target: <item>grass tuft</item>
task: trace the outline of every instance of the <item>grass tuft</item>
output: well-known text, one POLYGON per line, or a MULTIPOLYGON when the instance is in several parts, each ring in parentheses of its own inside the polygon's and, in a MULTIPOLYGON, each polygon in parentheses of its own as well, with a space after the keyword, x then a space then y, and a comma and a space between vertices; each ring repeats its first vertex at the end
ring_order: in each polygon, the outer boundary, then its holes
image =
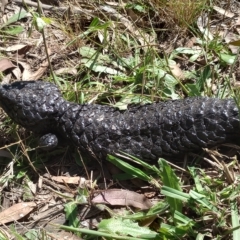
POLYGON ((194 23, 195 23, 197 19, 201 13, 206 7, 207 1, 205 0, 180 0, 182 1, 174 0, 161 0, 159 1, 151 1, 154 5, 159 11, 162 16, 171 26, 176 25, 181 29, 186 29, 194 23))

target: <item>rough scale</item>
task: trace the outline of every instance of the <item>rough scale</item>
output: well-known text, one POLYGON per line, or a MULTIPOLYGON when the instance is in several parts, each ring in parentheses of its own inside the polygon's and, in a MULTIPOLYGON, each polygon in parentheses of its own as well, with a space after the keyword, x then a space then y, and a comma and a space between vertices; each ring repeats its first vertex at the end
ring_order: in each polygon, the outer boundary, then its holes
POLYGON ((115 153, 122 151, 146 160, 156 160, 161 156, 169 156, 213 146, 226 142, 234 142, 239 136, 240 130, 238 109, 233 99, 227 99, 223 100, 212 98, 201 97, 193 98, 149 104, 141 106, 133 106, 124 111, 104 105, 90 104, 81 105, 64 100, 57 86, 49 82, 37 81, 22 81, 7 85, 0 86, 0 105, 10 117, 14 121, 27 129, 45 136, 41 138, 43 142, 53 146, 57 144, 57 138, 63 138, 77 146, 82 151, 90 153, 100 159, 104 159, 108 153, 115 153))

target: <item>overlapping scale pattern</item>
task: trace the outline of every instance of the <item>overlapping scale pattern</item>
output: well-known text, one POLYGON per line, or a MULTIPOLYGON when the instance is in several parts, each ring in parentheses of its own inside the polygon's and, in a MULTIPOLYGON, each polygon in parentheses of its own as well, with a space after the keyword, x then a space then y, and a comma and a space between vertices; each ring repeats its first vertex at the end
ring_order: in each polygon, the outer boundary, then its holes
POLYGON ((57 87, 53 84, 47 82, 37 81, 31 81, 27 82, 16 82, 10 85, 4 85, 0 87, 0 104, 9 116, 17 123, 32 131, 43 134, 51 133, 70 141, 82 150, 101 159, 105 158, 108 153, 117 153, 121 151, 125 152, 146 160, 156 160, 161 156, 169 156, 216 145, 221 143, 234 141, 239 137, 240 129, 238 108, 233 99, 227 99, 223 100, 214 98, 199 97, 142 105, 130 106, 126 111, 121 111, 115 108, 109 106, 93 104, 89 105, 81 105, 65 101, 57 87))

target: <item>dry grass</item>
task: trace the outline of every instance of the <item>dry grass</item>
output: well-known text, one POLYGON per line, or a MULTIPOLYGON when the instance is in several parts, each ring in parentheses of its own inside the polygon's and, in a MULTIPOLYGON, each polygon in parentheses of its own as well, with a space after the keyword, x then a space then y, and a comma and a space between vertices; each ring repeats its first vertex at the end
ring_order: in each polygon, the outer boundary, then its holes
POLYGON ((165 0, 153 0, 152 3, 158 11, 162 18, 171 26, 176 26, 182 29, 183 30, 189 28, 196 20, 199 16, 202 11, 206 8, 207 0, 169 0, 171 1, 165 0))

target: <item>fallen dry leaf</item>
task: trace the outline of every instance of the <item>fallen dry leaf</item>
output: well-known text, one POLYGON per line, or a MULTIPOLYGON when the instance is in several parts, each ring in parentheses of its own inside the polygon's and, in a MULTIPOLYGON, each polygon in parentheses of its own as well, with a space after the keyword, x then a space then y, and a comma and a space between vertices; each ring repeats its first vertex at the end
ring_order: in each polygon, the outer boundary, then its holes
POLYGON ((213 6, 213 9, 219 13, 225 16, 226 17, 233 18, 235 14, 225 9, 221 8, 217 6, 213 6))
POLYGON ((1 83, 2 84, 9 84, 12 78, 12 73, 8 73, 10 74, 5 74, 5 76, 3 76, 1 83))
POLYGON ((5 157, 11 159, 13 158, 12 154, 8 151, 1 149, 0 152, 0 157, 5 157))
POLYGON ((74 68, 59 68, 61 69, 57 69, 55 72, 56 75, 66 74, 77 75, 77 70, 74 68))
POLYGON ((228 42, 228 47, 229 47, 233 54, 237 54, 238 52, 238 50, 240 45, 238 39, 239 38, 238 35, 235 34, 231 32, 228 32, 225 36, 224 38, 226 42, 227 44, 228 42), (233 45, 235 44, 233 43, 239 43, 237 44, 233 45))
POLYGON ((195 37, 193 37, 189 39, 186 44, 185 47, 190 48, 192 48, 197 41, 197 38, 195 37))
POLYGON ((130 206, 144 210, 148 209, 152 207, 152 205, 151 201, 144 196, 144 195, 131 191, 119 189, 108 189, 110 190, 103 191, 98 195, 92 199, 92 203, 97 204, 101 203, 102 204, 108 204, 114 206, 130 206))
POLYGON ((32 71, 31 73, 31 68, 30 64, 20 61, 18 61, 18 64, 22 66, 23 70, 22 75, 22 80, 31 80, 30 75, 31 77, 32 71))
MULTIPOLYGON (((3 189, 8 186, 9 182, 9 179, 11 179, 11 176, 14 176, 14 172, 13 167, 14 161, 11 161, 5 168, 3 173, 1 173, 0 182, 0 191, 2 192, 3 189)), ((3 209, 4 207, 3 203, 4 201, 3 199, 2 204, 3 209)))
POLYGON ((8 3, 8 0, 1 0, 0 3, 0 14, 1 18, 4 11, 5 7, 8 3))
POLYGON ((48 216, 55 216, 57 213, 57 215, 64 210, 64 205, 62 204, 57 203, 55 202, 56 203, 52 202, 54 203, 49 203, 45 205, 41 208, 39 210, 38 214, 33 216, 33 220, 36 221, 38 221, 45 218, 47 219, 48 216))
POLYGON ((87 180, 84 178, 79 177, 75 177, 59 176, 52 176, 51 179, 57 182, 70 184, 74 184, 79 185, 79 183, 84 182, 87 180))
POLYGON ((60 239, 75 240, 83 240, 83 238, 77 236, 72 233, 65 231, 61 230, 63 231, 59 231, 58 229, 54 231, 57 231, 53 233, 55 234, 51 233, 48 233, 48 235, 53 237, 55 239, 60 239))
POLYGON ((184 80, 184 73, 183 72, 177 64, 172 65, 174 64, 171 65, 169 66, 172 73, 175 77, 182 80, 183 78, 184 80))
POLYGON ((11 69, 17 67, 7 58, 4 58, 0 59, 0 72, 2 72, 6 70, 11 69))
POLYGON ((18 203, 12 206, 7 209, 3 210, 0 214, 0 225, 5 224, 9 222, 16 221, 22 218, 31 212, 37 205, 35 202, 21 202, 23 203, 18 203))
POLYGON ((209 19, 208 15, 203 13, 202 15, 198 17, 197 21, 197 25, 199 29, 203 35, 206 41, 207 40, 213 40, 213 36, 210 31, 209 28, 209 19))
POLYGON ((32 47, 32 45, 26 45, 26 46, 18 50, 17 53, 19 55, 24 55, 28 52, 29 52, 32 47))
POLYGON ((14 51, 18 51, 28 46, 25 44, 17 44, 6 48, 5 47, 5 51, 9 52, 14 51))
POLYGON ((16 68, 12 70, 12 72, 14 75, 16 79, 20 79, 22 75, 21 69, 18 67, 16 67, 16 68))
POLYGON ((37 184, 33 183, 32 181, 28 180, 27 184, 29 188, 33 194, 36 194, 37 190, 37 184))
MULTIPOLYGON (((44 73, 47 69, 49 65, 49 63, 47 59, 46 60, 42 62, 37 71, 33 72, 32 73, 28 71, 29 72, 23 72, 22 80, 37 80, 41 78, 44 73)), ((50 49, 48 49, 48 53, 50 56, 51 52, 50 49)))

